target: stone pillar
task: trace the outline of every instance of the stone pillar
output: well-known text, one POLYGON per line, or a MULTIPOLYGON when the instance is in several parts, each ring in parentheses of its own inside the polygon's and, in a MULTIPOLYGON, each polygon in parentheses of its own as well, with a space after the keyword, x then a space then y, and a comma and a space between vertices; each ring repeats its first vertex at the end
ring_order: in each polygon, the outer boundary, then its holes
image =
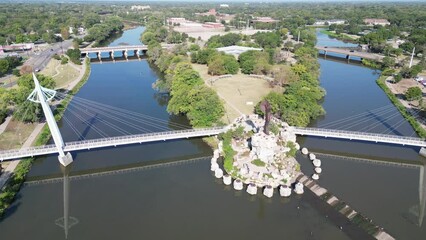
POLYGON ((109 52, 110 58, 114 60, 114 51, 111 51, 109 52))
POLYGON ((123 51, 123 55, 126 59, 127 61, 128 59, 128 53, 127 49, 123 51))
POLYGON ((97 54, 99 61, 102 61, 102 58, 100 50, 97 54))

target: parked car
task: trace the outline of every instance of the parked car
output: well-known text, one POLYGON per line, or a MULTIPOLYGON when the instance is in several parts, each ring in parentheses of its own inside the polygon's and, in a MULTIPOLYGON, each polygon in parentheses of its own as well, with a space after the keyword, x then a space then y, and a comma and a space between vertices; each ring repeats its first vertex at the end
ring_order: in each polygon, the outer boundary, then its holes
POLYGON ((418 82, 420 82, 424 80, 423 77, 416 76, 415 78, 414 76, 414 80, 418 82))
POLYGON ((36 72, 40 72, 40 69, 36 68, 35 71, 36 72))

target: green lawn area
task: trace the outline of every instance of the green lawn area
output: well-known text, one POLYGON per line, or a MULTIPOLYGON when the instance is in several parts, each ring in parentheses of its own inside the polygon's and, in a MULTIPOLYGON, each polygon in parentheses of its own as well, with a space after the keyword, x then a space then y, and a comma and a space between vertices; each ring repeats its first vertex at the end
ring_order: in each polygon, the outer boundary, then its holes
POLYGON ((262 161, 260 159, 256 159, 251 162, 252 163, 257 166, 260 167, 264 167, 266 164, 262 161))

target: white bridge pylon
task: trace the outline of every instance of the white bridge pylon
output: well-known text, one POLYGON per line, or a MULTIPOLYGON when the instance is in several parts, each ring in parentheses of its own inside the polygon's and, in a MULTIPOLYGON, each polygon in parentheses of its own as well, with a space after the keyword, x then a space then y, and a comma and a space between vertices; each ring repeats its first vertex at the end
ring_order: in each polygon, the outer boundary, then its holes
POLYGON ((64 166, 66 166, 73 162, 72 155, 69 153, 65 154, 64 149, 65 145, 61 134, 52 112, 48 103, 55 95, 56 91, 42 87, 41 87, 39 82, 35 74, 33 72, 33 78, 35 85, 33 92, 28 96, 27 100, 37 103, 40 103, 47 122, 50 131, 56 147, 57 151, 59 154, 58 158, 60 163, 64 166))

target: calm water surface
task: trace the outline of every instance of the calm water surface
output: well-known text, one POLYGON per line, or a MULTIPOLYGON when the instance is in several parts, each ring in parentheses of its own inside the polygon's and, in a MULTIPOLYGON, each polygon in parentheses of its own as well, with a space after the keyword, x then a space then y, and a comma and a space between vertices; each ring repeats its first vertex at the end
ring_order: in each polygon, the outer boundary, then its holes
MULTIPOLYGON (((209 160, 212 150, 199 139, 136 145, 74 153, 74 163, 67 169, 61 169, 54 155, 36 160, 27 180, 32 181, 22 188, 15 203, 0 224, 1 237, 7 239, 142 239, 258 239, 260 235, 272 238, 290 236, 294 239, 350 239, 345 231, 341 231, 336 225, 348 226, 346 222, 333 217, 333 212, 327 214, 327 208, 310 193, 285 199, 280 198, 277 193, 271 200, 260 195, 251 198, 244 192, 236 192, 215 179, 209 169, 209 160), (46 181, 51 178, 60 180, 46 181)), ((169 115, 166 110, 167 98, 152 89, 152 83, 161 76, 145 61, 93 64, 89 80, 76 96, 156 118, 158 124, 165 120, 164 129, 176 129, 176 124, 188 125, 187 119, 169 115)), ((109 136, 118 136, 119 132, 109 128, 102 123, 102 116, 92 116, 85 113, 90 110, 74 100, 64 115, 72 124, 65 121, 59 123, 65 141, 74 141, 82 137, 74 133, 73 127, 87 139, 99 138, 100 134, 94 127, 109 136), (83 120, 92 123, 90 129, 83 120)), ((110 44, 137 44, 143 27, 124 32, 122 37, 110 44)), ((156 130, 151 121, 140 124, 149 130, 156 130)), ((363 233, 355 230, 350 236, 360 239, 363 233)), ((133 133, 139 132, 121 123, 122 128, 133 133)), ((121 124, 119 119, 114 124, 121 124)))

